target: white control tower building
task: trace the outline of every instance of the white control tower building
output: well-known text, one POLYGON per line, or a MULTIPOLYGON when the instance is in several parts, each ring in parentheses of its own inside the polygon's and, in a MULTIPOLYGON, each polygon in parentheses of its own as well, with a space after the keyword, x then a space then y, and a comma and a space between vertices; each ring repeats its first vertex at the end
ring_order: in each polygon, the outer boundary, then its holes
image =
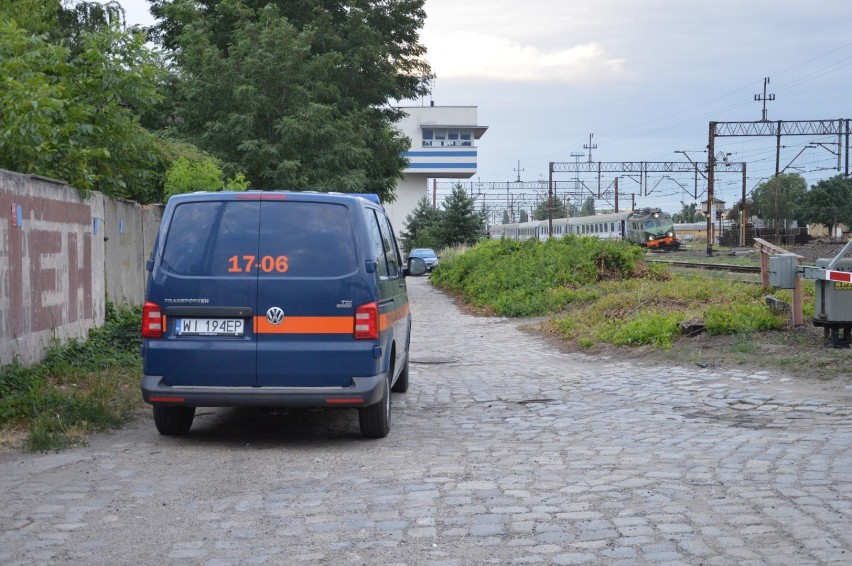
POLYGON ((432 105, 420 107, 402 107, 406 115, 396 126, 411 139, 411 148, 404 155, 410 160, 404 178, 396 187, 397 200, 384 206, 398 235, 403 231, 406 216, 415 209, 418 201, 429 194, 428 179, 441 178, 460 179, 473 177, 477 170, 477 142, 488 128, 477 124, 477 106, 436 106, 432 105))

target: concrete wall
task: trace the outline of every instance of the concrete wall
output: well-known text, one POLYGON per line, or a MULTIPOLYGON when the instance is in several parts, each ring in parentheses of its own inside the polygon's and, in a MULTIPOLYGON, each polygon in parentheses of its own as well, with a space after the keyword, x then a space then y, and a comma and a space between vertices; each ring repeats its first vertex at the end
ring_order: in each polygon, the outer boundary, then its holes
POLYGON ((64 342, 71 338, 85 338, 91 328, 103 323, 107 297, 117 304, 139 304, 143 300, 145 280, 144 263, 150 253, 162 213, 159 207, 141 207, 133 203, 109 199, 96 192, 83 200, 75 189, 59 181, 0 170, 0 313, 0 367, 16 359, 25 365, 40 361, 54 341, 64 342))
POLYGON ((107 298, 117 305, 140 304, 144 301, 145 285, 147 274, 145 270, 145 262, 150 256, 162 216, 163 207, 159 205, 145 206, 129 201, 104 198, 104 211, 105 263, 104 270, 107 298))

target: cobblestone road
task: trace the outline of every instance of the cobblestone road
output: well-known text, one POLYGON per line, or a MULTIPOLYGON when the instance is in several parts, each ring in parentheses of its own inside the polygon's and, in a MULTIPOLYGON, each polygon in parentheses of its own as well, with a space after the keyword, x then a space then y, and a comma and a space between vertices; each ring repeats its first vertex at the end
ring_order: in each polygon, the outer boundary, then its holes
POLYGON ((415 324, 409 393, 395 394, 392 435, 378 442, 361 439, 354 411, 309 411, 292 414, 266 414, 251 410, 200 410, 191 434, 177 439, 158 436, 149 418, 114 434, 95 436, 87 448, 46 455, 0 454, 0 563, 138 564, 142 562, 204 564, 580 564, 584 563, 797 564, 852 564, 852 378, 828 383, 758 374, 638 365, 557 353, 538 337, 519 332, 516 321, 466 316, 421 278, 409 280, 415 324))

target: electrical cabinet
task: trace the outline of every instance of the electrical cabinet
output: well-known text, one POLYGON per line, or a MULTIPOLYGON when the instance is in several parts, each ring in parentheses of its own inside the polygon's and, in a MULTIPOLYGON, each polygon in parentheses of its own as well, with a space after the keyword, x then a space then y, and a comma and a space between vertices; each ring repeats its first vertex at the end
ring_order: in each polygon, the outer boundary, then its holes
MULTIPOLYGON (((852 324, 852 282, 825 280, 815 280, 815 289, 814 319, 827 322, 847 322, 852 324)), ((833 271, 852 273, 852 259, 839 259, 832 268, 833 271)), ((833 259, 823 259, 816 260, 816 267, 825 269, 833 259)))
POLYGON ((792 289, 796 287, 797 271, 797 254, 781 254, 769 257, 769 284, 774 287, 782 289, 792 289))

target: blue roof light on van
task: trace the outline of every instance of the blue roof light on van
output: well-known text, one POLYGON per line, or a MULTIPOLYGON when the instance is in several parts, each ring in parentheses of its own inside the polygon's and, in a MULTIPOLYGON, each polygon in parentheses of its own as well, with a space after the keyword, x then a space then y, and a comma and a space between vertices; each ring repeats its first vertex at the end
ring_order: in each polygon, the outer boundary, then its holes
POLYGON ((329 192, 324 194, 339 196, 346 196, 353 197, 362 198, 371 202, 381 205, 380 199, 378 195, 374 193, 346 193, 334 191, 329 192))
POLYGON ((376 204, 381 204, 380 199, 378 195, 373 193, 363 193, 365 194, 360 194, 354 195, 365 199, 376 204))

